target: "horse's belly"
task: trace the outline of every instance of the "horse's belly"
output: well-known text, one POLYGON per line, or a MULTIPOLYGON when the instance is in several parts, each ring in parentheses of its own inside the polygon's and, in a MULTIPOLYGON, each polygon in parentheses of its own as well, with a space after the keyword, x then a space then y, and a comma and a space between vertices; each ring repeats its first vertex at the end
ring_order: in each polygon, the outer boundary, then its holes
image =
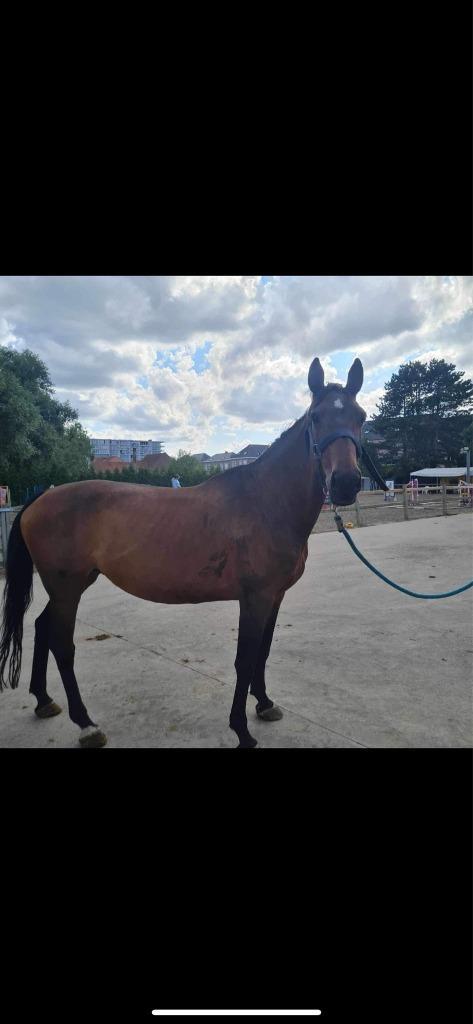
POLYGON ((208 562, 199 568, 175 564, 171 566, 159 563, 153 566, 122 561, 102 566, 101 572, 114 584, 134 596, 154 602, 174 604, 195 603, 224 600, 237 600, 239 596, 239 583, 235 573, 223 566, 221 562, 208 562))

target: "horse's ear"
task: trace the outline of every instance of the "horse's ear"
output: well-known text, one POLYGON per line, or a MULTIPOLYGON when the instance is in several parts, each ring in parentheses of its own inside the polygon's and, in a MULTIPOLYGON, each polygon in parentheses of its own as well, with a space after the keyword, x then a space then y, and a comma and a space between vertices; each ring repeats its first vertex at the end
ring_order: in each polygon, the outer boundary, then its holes
POLYGON ((359 358, 356 358, 353 363, 349 371, 347 381, 346 390, 355 396, 361 389, 363 382, 363 367, 359 358))
POLYGON ((321 393, 324 387, 324 371, 321 365, 318 357, 315 357, 309 369, 308 380, 309 387, 312 393, 316 396, 321 393))

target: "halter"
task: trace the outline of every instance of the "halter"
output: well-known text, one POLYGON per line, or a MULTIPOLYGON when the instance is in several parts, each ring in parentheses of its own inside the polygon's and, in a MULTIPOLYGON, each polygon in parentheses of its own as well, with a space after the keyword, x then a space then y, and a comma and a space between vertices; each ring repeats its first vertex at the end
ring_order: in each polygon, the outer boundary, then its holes
POLYGON ((315 456, 320 458, 325 450, 331 443, 340 438, 349 438, 355 445, 357 453, 357 458, 361 459, 363 453, 360 442, 352 432, 348 430, 336 430, 317 441, 314 437, 313 432, 313 425, 311 420, 308 427, 312 448, 315 456))
POLYGON ((309 420, 308 431, 312 448, 314 454, 319 460, 319 469, 325 482, 325 474, 322 464, 321 457, 326 448, 333 442, 340 438, 348 438, 354 443, 357 454, 357 458, 364 461, 371 475, 383 490, 388 491, 388 487, 376 468, 366 449, 362 446, 360 442, 352 432, 348 430, 337 430, 327 435, 318 441, 314 437, 312 420, 309 420))

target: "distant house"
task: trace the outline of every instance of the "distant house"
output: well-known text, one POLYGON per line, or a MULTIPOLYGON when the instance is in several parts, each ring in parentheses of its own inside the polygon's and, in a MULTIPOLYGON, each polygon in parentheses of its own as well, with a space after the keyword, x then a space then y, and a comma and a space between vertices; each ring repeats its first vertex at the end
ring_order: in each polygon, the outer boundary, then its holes
POLYGON ((141 469, 156 470, 161 470, 166 469, 171 460, 170 456, 165 453, 149 454, 138 461, 126 461, 116 456, 104 457, 95 457, 92 461, 92 467, 95 473, 99 473, 117 470, 121 472, 125 469, 132 469, 138 471, 141 469))
POLYGON ((264 445, 250 444, 243 449, 239 452, 237 457, 240 459, 255 459, 261 456, 265 450, 270 446, 264 445))
POLYGON ((211 457, 206 453, 197 453, 192 456, 196 461, 200 462, 209 461, 211 457))
POLYGON ((151 454, 145 455, 139 463, 131 463, 136 470, 142 469, 155 470, 165 470, 173 459, 166 453, 163 452, 158 454, 151 454))
POLYGON ((108 457, 96 457, 91 460, 91 467, 95 473, 111 472, 117 470, 121 472, 124 469, 129 467, 130 463, 123 460, 116 456, 110 456, 108 457))
POLYGON ((239 466, 247 465, 253 462, 262 455, 269 445, 248 445, 238 453, 230 452, 226 451, 200 460, 203 467, 209 472, 214 468, 218 467, 223 472, 229 469, 239 466))

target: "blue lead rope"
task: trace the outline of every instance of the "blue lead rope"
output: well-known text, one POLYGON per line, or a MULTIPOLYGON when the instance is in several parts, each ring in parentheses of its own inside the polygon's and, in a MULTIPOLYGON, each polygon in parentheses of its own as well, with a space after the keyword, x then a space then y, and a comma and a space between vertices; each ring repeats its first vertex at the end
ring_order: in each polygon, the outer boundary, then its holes
POLYGON ((415 598, 428 599, 440 599, 456 595, 467 590, 473 586, 473 580, 454 590, 445 593, 433 594, 425 594, 414 592, 399 585, 389 579, 372 565, 361 553, 357 548, 344 526, 341 516, 335 512, 335 519, 338 531, 343 534, 354 552, 367 567, 377 576, 391 586, 399 591, 415 598))

